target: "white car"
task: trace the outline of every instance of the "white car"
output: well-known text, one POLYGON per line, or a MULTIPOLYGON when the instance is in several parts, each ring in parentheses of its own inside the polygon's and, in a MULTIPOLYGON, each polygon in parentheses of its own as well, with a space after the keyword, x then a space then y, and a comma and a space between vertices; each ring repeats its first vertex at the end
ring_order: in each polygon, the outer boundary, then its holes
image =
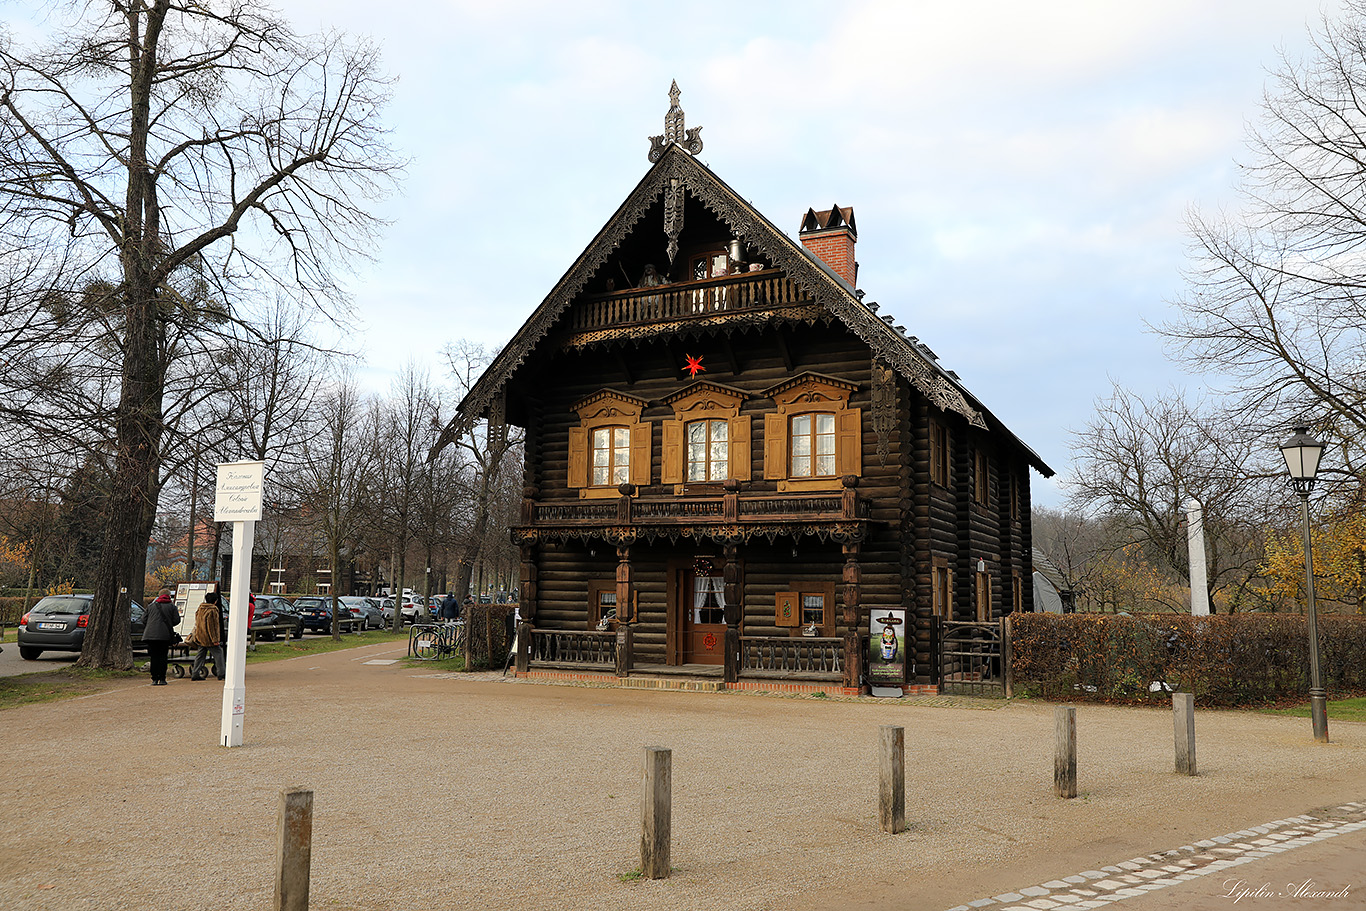
MULTIPOLYGON (((429 617, 426 608, 417 605, 405 599, 402 609, 402 616, 405 623, 425 622, 429 617)), ((385 598, 381 603, 381 611, 386 621, 392 624, 395 599, 385 598)))

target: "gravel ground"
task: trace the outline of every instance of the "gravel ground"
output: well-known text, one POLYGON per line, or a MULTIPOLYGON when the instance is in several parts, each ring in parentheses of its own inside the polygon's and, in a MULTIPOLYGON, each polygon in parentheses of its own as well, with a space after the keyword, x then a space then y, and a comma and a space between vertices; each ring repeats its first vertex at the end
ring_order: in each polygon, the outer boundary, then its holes
POLYGON ((1197 714, 1198 778, 1174 775, 1170 711, 1086 706, 1078 707, 1080 798, 1066 802, 1052 797, 1053 706, 960 699, 850 700, 554 686, 364 662, 401 653, 402 645, 379 645, 249 667, 244 747, 218 747, 221 686, 175 679, 165 689, 129 682, 101 695, 4 711, 5 771, 0 778, 0 909, 260 909, 270 906, 279 791, 292 785, 314 789, 313 909, 525 908, 530 909, 840 908, 884 903, 926 911, 1366 795, 1366 725, 1330 721, 1333 744, 1314 745, 1307 720, 1236 712, 1197 714), (641 746, 673 748, 673 876, 667 881, 623 881, 639 864, 641 746), (908 832, 890 837, 877 830, 877 731, 885 723, 906 727, 908 832))

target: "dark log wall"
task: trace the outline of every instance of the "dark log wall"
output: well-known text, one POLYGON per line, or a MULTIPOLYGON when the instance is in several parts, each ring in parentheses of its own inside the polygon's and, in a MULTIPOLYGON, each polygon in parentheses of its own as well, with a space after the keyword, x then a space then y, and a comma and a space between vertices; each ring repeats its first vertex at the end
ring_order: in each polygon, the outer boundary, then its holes
MULTIPOLYGON (((578 423, 572 404, 606 387, 649 402, 641 418, 652 425, 651 484, 640 489, 643 496, 672 496, 674 486, 661 484, 662 422, 675 416, 663 399, 692 382, 682 368, 685 354, 703 358, 704 378, 748 392, 740 413, 751 418, 751 481, 743 482, 743 494, 777 492, 777 483, 763 477, 764 417, 777 406, 762 394, 775 383, 809 370, 858 384, 848 404, 863 411, 862 474, 857 494, 872 505, 870 532, 858 555, 862 571, 860 631, 870 607, 904 607, 917 618, 915 654, 919 682, 931 682, 933 656, 932 560, 944 556, 950 564, 953 619, 975 619, 975 561, 984 559, 992 576, 993 618, 1012 605, 1012 569, 1021 572, 1025 610, 1030 608, 1029 470, 1023 454, 1008 437, 971 428, 960 416, 940 411, 898 377, 895 396, 896 430, 888 437, 885 463, 872 427, 870 351, 839 324, 753 328, 728 335, 658 338, 622 346, 540 355, 520 370, 509 393, 527 424, 525 483, 528 497, 545 501, 579 499, 567 483, 569 429, 578 423), (943 487, 930 479, 930 420, 948 426, 950 486, 943 487), (974 453, 979 444, 989 454, 989 503, 984 507, 973 502, 974 453), (1019 519, 1010 518, 1008 474, 1013 469, 1019 482, 1019 519)), ((796 542, 797 558, 792 558, 793 538, 756 538, 740 546, 745 605, 743 627, 746 635, 786 635, 774 625, 774 595, 801 580, 839 583, 844 561, 838 544, 806 535, 796 542)), ((614 579, 617 558, 612 546, 576 541, 538 548, 538 627, 586 628, 588 583, 614 579)), ((640 613, 634 641, 639 662, 664 663, 669 559, 721 554, 720 545, 659 538, 632 546, 631 555, 640 613)), ((837 634, 844 632, 841 596, 837 595, 837 634)))

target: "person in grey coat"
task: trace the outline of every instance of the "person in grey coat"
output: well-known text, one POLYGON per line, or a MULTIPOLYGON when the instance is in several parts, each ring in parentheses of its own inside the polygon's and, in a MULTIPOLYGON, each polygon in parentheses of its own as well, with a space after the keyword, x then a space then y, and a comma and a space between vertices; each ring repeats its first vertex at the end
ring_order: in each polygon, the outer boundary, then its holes
POLYGON ((152 685, 167 685, 166 677, 169 647, 176 639, 175 628, 180 622, 180 615, 172 600, 169 589, 163 588, 147 610, 143 640, 149 654, 152 685))

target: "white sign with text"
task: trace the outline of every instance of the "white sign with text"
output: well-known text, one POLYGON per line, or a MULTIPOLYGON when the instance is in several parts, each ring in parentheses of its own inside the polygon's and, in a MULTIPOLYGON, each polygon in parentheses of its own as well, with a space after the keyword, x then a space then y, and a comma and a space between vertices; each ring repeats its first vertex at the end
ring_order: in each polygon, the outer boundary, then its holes
POLYGON ((260 521, 262 514, 264 463, 260 461, 245 461, 218 464, 214 516, 216 522, 260 521))

